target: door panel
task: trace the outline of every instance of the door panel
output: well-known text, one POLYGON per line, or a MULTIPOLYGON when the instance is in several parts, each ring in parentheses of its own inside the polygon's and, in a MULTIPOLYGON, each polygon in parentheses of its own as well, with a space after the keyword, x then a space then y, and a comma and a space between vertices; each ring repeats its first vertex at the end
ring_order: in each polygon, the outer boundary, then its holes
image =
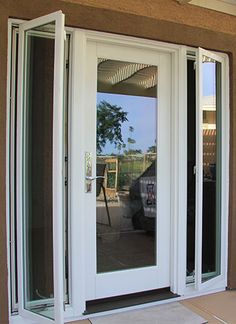
POLYGON ((27 316, 42 323, 53 320, 57 323, 63 323, 63 302, 64 298, 63 287, 64 252, 63 237, 63 187, 64 179, 62 171, 63 167, 63 77, 64 51, 64 16, 60 11, 22 24, 19 30, 18 98, 18 153, 18 182, 17 203, 20 211, 18 228, 19 246, 18 260, 20 260, 19 273, 20 282, 19 287, 19 311, 23 316, 27 316))
POLYGON ((221 253, 222 239, 222 209, 221 205, 222 197, 222 99, 222 81, 221 83, 223 60, 221 57, 203 49, 199 49, 197 67, 197 140, 197 188, 197 221, 196 236, 198 240, 196 243, 196 258, 195 262, 196 266, 196 284, 199 289, 206 285, 211 284, 211 281, 220 276, 222 272, 222 257, 221 253))
POLYGON ((92 160, 91 178, 86 180, 86 185, 90 187, 89 192, 85 192, 86 208, 88 219, 87 232, 92 240, 88 243, 87 264, 88 273, 87 288, 87 299, 93 299, 165 287, 169 286, 170 238, 170 125, 171 57, 167 55, 119 46, 106 46, 95 43, 89 43, 87 48, 88 52, 87 77, 86 83, 87 95, 85 125, 85 152, 91 152, 92 160))

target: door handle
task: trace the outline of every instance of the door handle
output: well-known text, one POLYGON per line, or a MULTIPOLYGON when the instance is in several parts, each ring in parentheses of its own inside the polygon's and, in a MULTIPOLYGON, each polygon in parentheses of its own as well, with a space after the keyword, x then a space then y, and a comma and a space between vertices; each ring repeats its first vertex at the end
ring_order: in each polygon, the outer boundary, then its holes
POLYGON ((105 179, 105 177, 103 176, 97 176, 93 177, 92 174, 92 154, 91 152, 85 152, 85 192, 87 193, 91 193, 92 191, 92 181, 99 179, 105 179))
POLYGON ((91 193, 92 191, 92 186, 91 179, 93 178, 92 175, 92 153, 90 152, 85 152, 85 192, 87 193, 91 193))
POLYGON ((86 176, 85 179, 88 181, 93 181, 97 179, 105 179, 105 177, 103 176, 98 176, 94 177, 90 176, 86 176))

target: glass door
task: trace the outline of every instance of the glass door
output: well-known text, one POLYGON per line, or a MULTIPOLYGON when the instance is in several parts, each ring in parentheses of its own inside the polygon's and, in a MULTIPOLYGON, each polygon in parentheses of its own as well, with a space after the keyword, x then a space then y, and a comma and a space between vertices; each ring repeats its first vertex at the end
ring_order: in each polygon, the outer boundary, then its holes
POLYGON ((17 185, 18 227, 18 259, 19 265, 18 269, 19 285, 18 290, 20 315, 30 318, 39 323, 47 323, 53 321, 64 324, 63 316, 64 286, 63 288, 64 268, 63 217, 63 191, 64 185, 63 166, 64 162, 63 141, 63 77, 64 55, 64 16, 60 11, 25 23, 20 24, 19 31, 18 91, 17 144, 17 172, 18 176, 17 185))
POLYGON ((166 287, 170 287, 170 163, 170 147, 171 58, 169 54, 160 54, 155 52, 119 46, 108 46, 92 42, 88 44, 87 77, 86 81, 85 152, 85 195, 87 219, 87 234, 89 238, 87 248, 87 267, 88 271, 87 280, 87 299, 101 298, 166 287))
POLYGON ((197 67, 197 113, 196 117, 197 121, 196 125, 197 139, 196 145, 197 149, 196 162, 197 166, 196 171, 196 234, 195 253, 196 275, 195 283, 198 289, 210 284, 214 280, 218 280, 224 270, 224 265, 222 252, 223 228, 222 216, 225 212, 222 208, 222 199, 223 195, 222 188, 223 159, 222 152, 222 129, 223 125, 222 104, 223 87, 222 83, 223 67, 223 59, 219 56, 203 49, 199 49, 197 67))

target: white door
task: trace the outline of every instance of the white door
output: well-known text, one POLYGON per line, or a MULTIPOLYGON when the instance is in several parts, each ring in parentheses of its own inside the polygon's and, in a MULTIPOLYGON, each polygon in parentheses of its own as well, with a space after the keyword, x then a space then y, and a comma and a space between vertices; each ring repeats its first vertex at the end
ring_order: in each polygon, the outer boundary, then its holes
POLYGON ((86 48, 86 72, 84 109, 80 127, 84 130, 83 147, 85 169, 83 214, 86 215, 85 229, 86 241, 86 300, 89 300, 161 288, 170 286, 170 214, 171 154, 170 140, 171 136, 170 114, 171 108, 171 55, 137 47, 103 44, 89 41, 86 48))
POLYGON ((221 56, 199 47, 197 59, 197 82, 196 86, 197 100, 197 140, 196 144, 197 150, 196 158, 197 162, 196 175, 196 235, 197 239, 195 249, 195 260, 196 268, 195 285, 197 289, 202 290, 218 284, 226 285, 225 277, 226 271, 226 257, 227 253, 222 253, 226 248, 225 243, 227 240, 225 236, 226 231, 226 226, 225 222, 227 209, 226 202, 227 190, 222 190, 227 187, 227 173, 228 143, 226 127, 227 123, 227 111, 225 107, 226 100, 225 95, 227 87, 227 81, 224 82, 226 73, 225 68, 225 58, 221 56))
POLYGON ((60 11, 20 24, 19 29, 18 91, 17 131, 17 199, 18 253, 18 292, 19 314, 32 320, 37 323, 49 323, 54 322, 60 324, 64 322, 63 317, 64 286, 63 282, 64 274, 63 215, 63 192, 64 184, 63 167, 64 163, 63 142, 63 77, 64 55, 64 15, 60 11))

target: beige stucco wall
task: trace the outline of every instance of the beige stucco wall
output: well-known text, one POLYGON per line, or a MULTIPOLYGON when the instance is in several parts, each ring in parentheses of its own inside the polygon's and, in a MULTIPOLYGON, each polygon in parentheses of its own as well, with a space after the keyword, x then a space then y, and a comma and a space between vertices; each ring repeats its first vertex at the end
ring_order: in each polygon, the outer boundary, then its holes
POLYGON ((6 93, 7 71, 7 21, 9 17, 29 19, 61 9, 66 14, 66 24, 83 28, 116 33, 194 46, 223 51, 230 54, 230 66, 231 70, 230 77, 230 111, 231 115, 230 128, 230 214, 229 237, 229 273, 228 286, 236 289, 236 199, 233 198, 236 191, 236 147, 236 60, 234 60, 236 52, 236 17, 189 5, 180 5, 174 0, 109 0, 46 0, 0 0, 0 166, 0 275, 0 324, 8 323, 7 270, 6 229, 6 144, 6 93))

